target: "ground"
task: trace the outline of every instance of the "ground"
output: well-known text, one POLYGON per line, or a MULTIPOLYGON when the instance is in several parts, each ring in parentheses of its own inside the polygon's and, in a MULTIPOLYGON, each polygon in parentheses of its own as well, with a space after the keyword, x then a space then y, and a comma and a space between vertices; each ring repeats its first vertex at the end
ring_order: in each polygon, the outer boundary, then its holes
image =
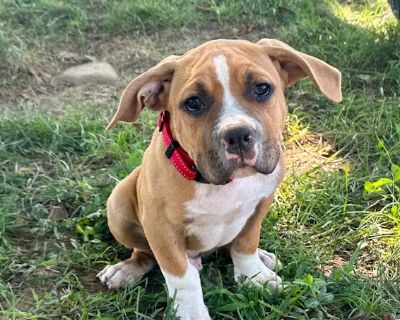
POLYGON ((181 53, 207 40, 218 38, 244 38, 253 41, 263 37, 274 37, 282 40, 299 50, 316 56, 339 68, 343 75, 343 102, 335 106, 320 95, 310 82, 304 81, 289 89, 287 95, 289 112, 285 134, 287 176, 264 223, 261 247, 276 253, 284 266, 279 273, 287 285, 283 293, 235 285, 231 262, 214 253, 207 257, 201 274, 206 303, 214 319, 400 319, 400 167, 400 28, 385 1, 286 1, 235 0, 221 1, 134 1, 122 0, 114 2, 41 0, 37 1, 4 1, 0 6, 0 319, 173 319, 173 312, 160 271, 156 269, 138 282, 124 289, 110 292, 94 277, 103 266, 123 259, 130 254, 114 241, 106 226, 105 202, 114 185, 139 164, 155 124, 155 114, 145 112, 139 124, 121 126, 110 132, 103 130, 114 110, 124 86, 133 78, 170 54, 181 53), (94 59, 110 62, 121 76, 115 85, 66 86, 55 83, 54 76, 68 67, 94 59))

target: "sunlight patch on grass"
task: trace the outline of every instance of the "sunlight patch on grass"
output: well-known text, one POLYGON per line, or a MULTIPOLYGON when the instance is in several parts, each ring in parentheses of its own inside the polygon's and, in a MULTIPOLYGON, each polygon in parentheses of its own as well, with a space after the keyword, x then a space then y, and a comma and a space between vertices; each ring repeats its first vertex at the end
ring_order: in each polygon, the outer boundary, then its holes
POLYGON ((389 6, 387 0, 379 0, 375 1, 369 1, 369 3, 363 3, 359 4, 351 2, 347 4, 337 5, 331 5, 331 7, 336 16, 345 21, 353 25, 385 33, 385 30, 390 26, 394 26, 398 23, 389 6))

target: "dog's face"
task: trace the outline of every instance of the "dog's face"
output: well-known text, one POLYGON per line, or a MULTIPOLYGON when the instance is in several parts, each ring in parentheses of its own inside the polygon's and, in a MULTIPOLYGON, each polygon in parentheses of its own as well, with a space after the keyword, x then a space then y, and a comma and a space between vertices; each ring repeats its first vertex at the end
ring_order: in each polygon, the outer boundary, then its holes
POLYGON ((228 41, 222 48, 211 42, 188 53, 177 68, 171 82, 168 108, 172 116, 172 124, 177 139, 194 160, 199 170, 208 181, 215 184, 224 184, 230 178, 257 172, 266 174, 272 172, 277 164, 280 156, 280 137, 283 126, 286 108, 283 93, 283 84, 276 68, 270 58, 251 43, 237 47, 234 41, 228 41))
POLYGON ((191 50, 181 57, 172 56, 166 59, 157 66, 132 81, 123 94, 119 109, 109 127, 118 121, 134 121, 144 105, 156 110, 167 109, 171 115, 171 128, 174 136, 194 160, 198 169, 207 180, 214 184, 225 184, 228 179, 256 173, 269 174, 275 169, 280 157, 280 144, 286 109, 284 89, 293 82, 307 75, 311 78, 325 95, 332 100, 337 101, 341 100, 340 83, 340 72, 318 59, 298 52, 278 40, 263 39, 256 44, 239 40, 221 40, 211 41, 191 50))

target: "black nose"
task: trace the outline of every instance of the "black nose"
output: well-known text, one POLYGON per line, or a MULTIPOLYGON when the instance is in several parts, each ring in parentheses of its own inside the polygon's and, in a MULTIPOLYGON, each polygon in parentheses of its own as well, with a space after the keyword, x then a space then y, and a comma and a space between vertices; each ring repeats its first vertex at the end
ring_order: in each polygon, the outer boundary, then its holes
POLYGON ((226 152, 243 156, 242 155, 253 149, 254 143, 254 134, 252 129, 247 127, 238 127, 227 130, 222 137, 226 145, 226 152))

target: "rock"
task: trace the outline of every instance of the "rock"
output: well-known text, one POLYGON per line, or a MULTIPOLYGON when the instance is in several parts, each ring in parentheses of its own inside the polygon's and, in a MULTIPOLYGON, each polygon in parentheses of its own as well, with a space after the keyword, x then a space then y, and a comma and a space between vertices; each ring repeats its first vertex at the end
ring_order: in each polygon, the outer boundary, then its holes
POLYGON ((68 215, 64 208, 59 206, 52 206, 50 212, 48 216, 48 219, 55 221, 58 220, 64 220, 68 218, 68 215))
POLYGON ((91 62, 69 68, 64 71, 56 77, 56 82, 65 82, 69 84, 77 85, 90 84, 114 84, 118 78, 117 74, 113 67, 109 64, 105 62, 91 62))

